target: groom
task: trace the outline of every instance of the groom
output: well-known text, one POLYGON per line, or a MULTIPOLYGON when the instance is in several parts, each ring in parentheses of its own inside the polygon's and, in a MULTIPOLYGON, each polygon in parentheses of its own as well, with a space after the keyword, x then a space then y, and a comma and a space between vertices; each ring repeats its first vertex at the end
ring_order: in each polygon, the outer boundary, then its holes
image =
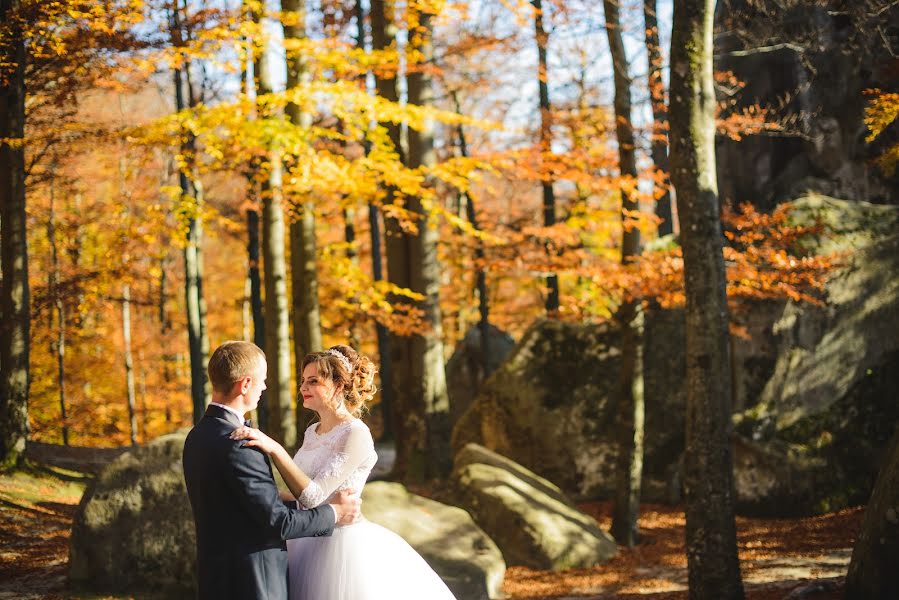
POLYGON ((241 449, 241 442, 229 439, 229 433, 244 423, 244 415, 255 408, 264 389, 267 366, 264 353, 251 342, 231 341, 223 344, 209 357, 208 372, 213 388, 212 401, 204 416, 188 434, 183 451, 183 469, 196 527, 198 596, 201 600, 254 599, 287 600, 287 554, 285 540, 293 538, 330 535, 335 525, 352 523, 359 515, 359 501, 346 492, 338 495, 335 503, 306 511, 290 508, 280 499, 267 456, 255 449, 241 449))

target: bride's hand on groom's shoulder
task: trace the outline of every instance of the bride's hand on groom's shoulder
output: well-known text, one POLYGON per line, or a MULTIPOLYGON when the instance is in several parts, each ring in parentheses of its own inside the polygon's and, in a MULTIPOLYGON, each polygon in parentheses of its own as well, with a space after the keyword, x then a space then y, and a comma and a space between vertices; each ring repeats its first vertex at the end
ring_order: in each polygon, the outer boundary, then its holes
POLYGON ((271 454, 277 450, 280 446, 277 442, 259 430, 251 427, 243 427, 236 428, 230 435, 231 440, 245 440, 242 445, 244 447, 255 447, 267 454, 271 454))

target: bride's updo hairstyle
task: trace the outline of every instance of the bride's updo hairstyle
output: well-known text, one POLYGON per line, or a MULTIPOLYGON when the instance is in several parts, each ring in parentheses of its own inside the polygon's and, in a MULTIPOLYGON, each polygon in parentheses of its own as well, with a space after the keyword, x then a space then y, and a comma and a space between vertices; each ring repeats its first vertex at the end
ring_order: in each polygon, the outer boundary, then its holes
POLYGON ((374 378, 377 370, 373 362, 368 358, 346 345, 334 345, 326 351, 307 354, 304 358, 302 365, 302 371, 310 364, 315 363, 320 378, 329 377, 336 386, 343 386, 343 397, 345 405, 351 414, 357 417, 361 416, 373 398, 377 389, 374 383, 374 378))

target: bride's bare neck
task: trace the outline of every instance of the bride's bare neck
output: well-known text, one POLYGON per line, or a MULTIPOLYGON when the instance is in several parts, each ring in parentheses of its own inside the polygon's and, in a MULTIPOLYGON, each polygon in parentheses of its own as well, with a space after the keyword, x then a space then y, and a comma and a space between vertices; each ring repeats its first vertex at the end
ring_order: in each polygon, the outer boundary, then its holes
POLYGON ((317 430, 318 434, 326 433, 338 425, 354 418, 349 412, 344 409, 334 411, 330 410, 319 413, 320 421, 317 430))

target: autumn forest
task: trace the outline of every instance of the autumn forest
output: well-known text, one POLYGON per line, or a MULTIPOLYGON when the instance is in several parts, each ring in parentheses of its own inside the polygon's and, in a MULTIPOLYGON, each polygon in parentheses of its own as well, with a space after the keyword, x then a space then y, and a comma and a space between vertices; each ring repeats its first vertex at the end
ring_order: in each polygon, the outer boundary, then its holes
POLYGON ((684 514, 689 598, 744 598, 734 514, 803 518, 868 504, 864 531, 883 531, 879 547, 858 549, 834 588, 852 598, 891 597, 899 530, 871 512, 899 499, 895 366, 899 366, 899 293, 895 285, 899 143, 899 4, 886 0, 602 0, 115 0, 89 1, 0 0, 0 178, 2 273, 0 356, 0 464, 10 472, 27 467, 30 447, 138 450, 197 423, 212 398, 206 368, 211 351, 227 340, 255 341, 268 358, 267 387, 253 422, 292 451, 315 415, 296 402, 304 355, 347 343, 378 365, 377 394, 364 419, 392 461, 382 477, 468 511, 497 543, 505 563, 559 571, 607 560, 537 566, 514 558, 465 500, 462 472, 475 447, 533 470, 578 502, 608 501, 610 543, 639 548, 641 501, 679 505, 684 514), (538 425, 559 421, 544 443, 538 425))

